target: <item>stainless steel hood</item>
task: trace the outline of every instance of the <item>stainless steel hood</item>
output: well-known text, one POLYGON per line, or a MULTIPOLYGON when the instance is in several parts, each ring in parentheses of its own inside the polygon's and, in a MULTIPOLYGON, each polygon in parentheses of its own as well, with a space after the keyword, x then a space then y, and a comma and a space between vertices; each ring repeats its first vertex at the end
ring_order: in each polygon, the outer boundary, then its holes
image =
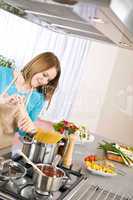
POLYGON ((117 45, 121 47, 129 49, 133 49, 133 0, 42 0, 38 1, 26 0, 5 0, 5 2, 24 11, 25 13, 24 17, 34 22, 44 26, 53 30, 54 31, 60 32, 64 34, 70 34, 95 40, 102 41, 117 45))

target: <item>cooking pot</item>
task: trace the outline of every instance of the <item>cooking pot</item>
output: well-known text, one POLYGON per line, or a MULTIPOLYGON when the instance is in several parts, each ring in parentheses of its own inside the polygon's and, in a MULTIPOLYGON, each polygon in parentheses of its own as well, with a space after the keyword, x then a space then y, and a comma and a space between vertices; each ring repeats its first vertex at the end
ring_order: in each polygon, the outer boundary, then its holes
POLYGON ((58 151, 58 149, 60 145, 60 143, 54 144, 46 144, 35 141, 37 140, 28 141, 23 138, 22 140, 21 138, 22 145, 23 143, 22 147, 22 151, 32 162, 37 163, 51 164, 54 158, 58 151))
POLYGON ((34 140, 30 141, 26 140, 25 139, 24 137, 23 139, 21 139, 23 145, 22 146, 22 151, 31 161, 37 163, 35 162, 39 162, 39 156, 41 148, 41 143, 38 142, 34 140))
POLYGON ((26 168, 24 167, 20 164, 11 160, 6 160, 1 163, 0 172, 0 180, 5 180, 3 181, 10 180, 16 180, 21 178, 25 176, 26 174, 26 168))
POLYGON ((61 186, 63 185, 66 180, 68 180, 68 177, 66 177, 65 173, 61 168, 55 167, 49 164, 37 164, 38 169, 39 168, 43 171, 44 175, 40 174, 35 170, 34 172, 33 179, 35 187, 36 192, 40 194, 45 194, 47 192, 53 192, 58 191, 61 186))

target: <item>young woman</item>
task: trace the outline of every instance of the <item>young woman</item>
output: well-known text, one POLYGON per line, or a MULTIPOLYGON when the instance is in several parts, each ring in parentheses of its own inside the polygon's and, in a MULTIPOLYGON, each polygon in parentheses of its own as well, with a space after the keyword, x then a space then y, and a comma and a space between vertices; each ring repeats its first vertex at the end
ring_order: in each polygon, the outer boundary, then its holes
POLYGON ((11 83, 11 86, 7 91, 9 103, 10 102, 19 104, 20 112, 22 114, 19 120, 18 127, 19 125, 19 131, 20 135, 24 135, 26 131, 27 132, 32 132, 34 128, 32 121, 36 121, 43 106, 46 99, 50 104, 50 102, 58 83, 61 71, 60 67, 60 63, 58 59, 53 53, 49 52, 45 52, 38 55, 29 62, 24 67, 19 73, 11 68, 7 68, 0 66, 0 95, 11 83), (27 102, 27 107, 25 106, 25 102, 27 102))

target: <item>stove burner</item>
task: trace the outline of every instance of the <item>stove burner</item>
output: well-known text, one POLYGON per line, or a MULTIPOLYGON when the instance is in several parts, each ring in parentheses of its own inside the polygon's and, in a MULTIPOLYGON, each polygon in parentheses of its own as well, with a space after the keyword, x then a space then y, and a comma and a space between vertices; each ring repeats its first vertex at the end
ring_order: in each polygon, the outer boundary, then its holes
POLYGON ((29 185, 27 186, 21 190, 20 195, 21 193, 21 196, 27 199, 38 200, 45 200, 52 199, 53 195, 54 194, 50 193, 47 192, 43 194, 40 194, 35 191, 35 187, 33 185, 29 185))
POLYGON ((31 197, 34 192, 34 186, 33 185, 29 185, 29 186, 23 188, 20 193, 22 197, 25 197, 27 199, 31 199, 31 197))
POLYGON ((43 194, 40 194, 35 191, 34 194, 37 200, 47 200, 45 199, 49 200, 53 198, 53 193, 49 193, 47 192, 43 194))
POLYGON ((45 192, 45 190, 42 194, 42 192, 35 189, 35 193, 39 195, 49 196, 53 193, 45 192))

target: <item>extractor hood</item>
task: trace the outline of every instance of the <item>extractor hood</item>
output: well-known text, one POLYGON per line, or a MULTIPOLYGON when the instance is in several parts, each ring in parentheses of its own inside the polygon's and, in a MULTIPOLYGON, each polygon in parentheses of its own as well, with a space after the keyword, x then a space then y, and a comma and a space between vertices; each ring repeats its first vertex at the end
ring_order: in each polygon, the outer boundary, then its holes
POLYGON ((96 40, 101 41, 108 42, 108 43, 117 45, 121 47, 129 49, 133 49, 133 0, 39 0, 9 0, 5 0, 5 2, 11 5, 24 11, 25 14, 24 17, 34 22, 49 28, 55 31, 60 32, 64 34, 69 34, 96 40))

